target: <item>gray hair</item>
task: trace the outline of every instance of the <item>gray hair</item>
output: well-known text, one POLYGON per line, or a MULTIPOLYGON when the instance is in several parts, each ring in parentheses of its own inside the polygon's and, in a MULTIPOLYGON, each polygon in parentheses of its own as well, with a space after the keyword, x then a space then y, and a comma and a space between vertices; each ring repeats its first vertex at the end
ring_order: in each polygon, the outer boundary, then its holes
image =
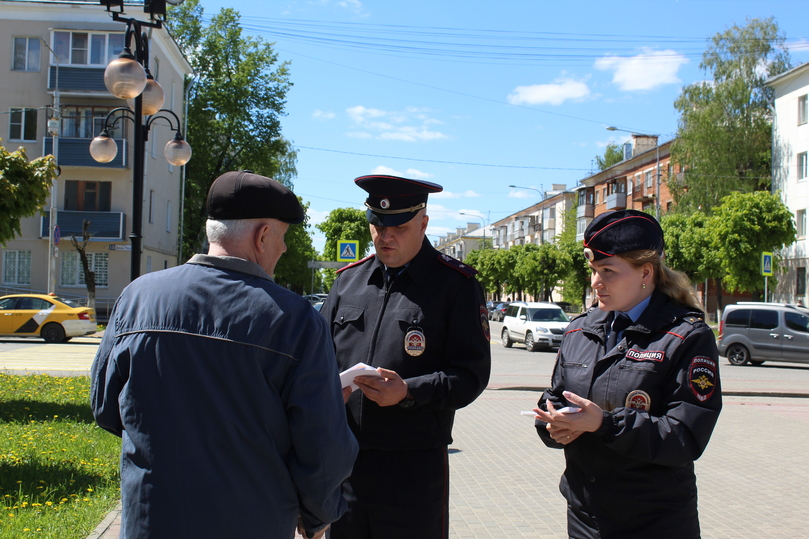
POLYGON ((206 234, 209 243, 224 244, 231 243, 240 239, 250 234, 257 223, 266 221, 266 219, 244 219, 218 220, 208 219, 206 223, 206 234))

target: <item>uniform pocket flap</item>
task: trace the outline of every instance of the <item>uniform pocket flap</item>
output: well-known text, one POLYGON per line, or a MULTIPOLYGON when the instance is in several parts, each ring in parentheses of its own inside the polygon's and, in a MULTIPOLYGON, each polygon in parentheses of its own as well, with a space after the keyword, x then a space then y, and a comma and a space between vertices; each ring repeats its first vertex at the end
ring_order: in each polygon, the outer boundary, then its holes
POLYGON ((344 306, 339 308, 334 318, 334 324, 342 325, 362 320, 363 316, 363 309, 358 307, 344 306))

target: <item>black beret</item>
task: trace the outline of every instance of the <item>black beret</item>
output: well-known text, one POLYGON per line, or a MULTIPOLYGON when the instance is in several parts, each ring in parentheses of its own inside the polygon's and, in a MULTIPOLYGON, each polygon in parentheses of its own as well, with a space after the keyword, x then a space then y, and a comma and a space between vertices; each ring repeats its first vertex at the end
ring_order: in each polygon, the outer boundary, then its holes
POLYGON ((434 183, 384 175, 371 175, 355 178, 355 183, 370 194, 365 202, 367 209, 366 215, 368 222, 374 225, 383 227, 398 226, 411 220, 419 210, 425 208, 429 193, 441 192, 443 187, 434 183))
POLYGON ((226 220, 272 218, 291 224, 299 224, 304 220, 305 212, 296 195, 280 183, 270 178, 255 174, 250 171, 231 171, 223 174, 214 181, 209 190, 207 201, 208 218, 215 220, 226 220))
POLYGON ((638 250, 649 250, 658 251, 662 256, 665 245, 663 232, 657 220, 649 214, 635 210, 610 211, 599 214, 587 227, 584 236, 585 257, 591 261, 598 260, 621 253, 638 250))

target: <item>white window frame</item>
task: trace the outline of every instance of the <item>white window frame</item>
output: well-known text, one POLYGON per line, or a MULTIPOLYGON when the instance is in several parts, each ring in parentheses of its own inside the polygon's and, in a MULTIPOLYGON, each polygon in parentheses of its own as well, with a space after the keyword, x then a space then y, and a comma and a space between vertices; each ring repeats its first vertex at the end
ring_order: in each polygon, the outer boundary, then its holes
POLYGON ((796 218, 797 238, 805 238, 807 231, 807 213, 806 209, 802 209, 796 211, 796 218))
POLYGON ((36 37, 13 36, 12 71, 18 71, 39 72, 41 68, 41 52, 40 39, 36 37), (21 68, 17 66, 18 55, 23 56, 23 61, 24 65, 21 68), (24 51, 19 49, 24 47, 24 51))
POLYGON ((36 142, 38 110, 36 108, 18 107, 11 107, 9 118, 9 135, 8 139, 11 141, 24 142, 36 142), (34 138, 25 138, 27 130, 32 126, 34 130, 34 138), (20 120, 15 122, 15 115, 20 114, 20 120), (15 136, 14 129, 19 129, 19 136, 15 136))
POLYGON ((809 152, 802 152, 797 155, 797 177, 798 181, 805 181, 809 176, 809 152))
POLYGON ((806 124, 809 120, 809 94, 805 94, 798 97, 798 125, 802 125, 806 124))
MULTIPOLYGON (((59 29, 52 32, 52 48, 58 56, 60 66, 91 66, 104 67, 119 55, 124 45, 125 34, 121 32, 94 32, 65 30, 59 29), (64 38, 68 38, 69 43, 61 44, 57 42, 57 38, 64 38), (80 40, 86 38, 86 42, 83 46, 80 40), (110 36, 117 36, 111 41, 110 36)), ((56 63, 53 57, 51 62, 56 63)))
POLYGON ((654 187, 654 171, 655 170, 651 169, 644 172, 645 182, 645 187, 648 189, 654 187))
POLYGON ((6 250, 3 254, 3 283, 9 285, 30 285, 31 261, 31 251, 13 250, 6 250))
MULTIPOLYGON (((60 286, 67 288, 83 288, 86 286, 84 278, 84 274, 79 254, 77 251, 63 251, 60 255, 61 262, 60 275, 60 286)), ((108 253, 99 253, 87 252, 88 261, 95 274, 96 288, 107 288, 109 285, 109 258, 108 253)))

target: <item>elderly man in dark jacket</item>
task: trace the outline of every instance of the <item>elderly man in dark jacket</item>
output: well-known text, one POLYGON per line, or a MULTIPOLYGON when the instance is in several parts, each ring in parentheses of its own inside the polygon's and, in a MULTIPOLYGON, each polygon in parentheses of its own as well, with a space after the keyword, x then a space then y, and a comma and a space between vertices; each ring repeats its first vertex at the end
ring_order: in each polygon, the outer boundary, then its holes
POLYGON ((285 246, 283 237, 289 225, 303 221, 304 212, 294 194, 274 180, 246 172, 228 172, 214 182, 208 196, 209 255, 197 255, 180 267, 148 274, 128 285, 117 302, 92 368, 91 407, 100 426, 122 437, 121 486, 123 503, 122 536, 128 539, 182 537, 291 539, 296 527, 308 537, 322 537, 328 525, 346 510, 339 486, 350 473, 358 445, 347 426, 333 346, 326 323, 305 299, 275 284, 271 276, 285 246))

